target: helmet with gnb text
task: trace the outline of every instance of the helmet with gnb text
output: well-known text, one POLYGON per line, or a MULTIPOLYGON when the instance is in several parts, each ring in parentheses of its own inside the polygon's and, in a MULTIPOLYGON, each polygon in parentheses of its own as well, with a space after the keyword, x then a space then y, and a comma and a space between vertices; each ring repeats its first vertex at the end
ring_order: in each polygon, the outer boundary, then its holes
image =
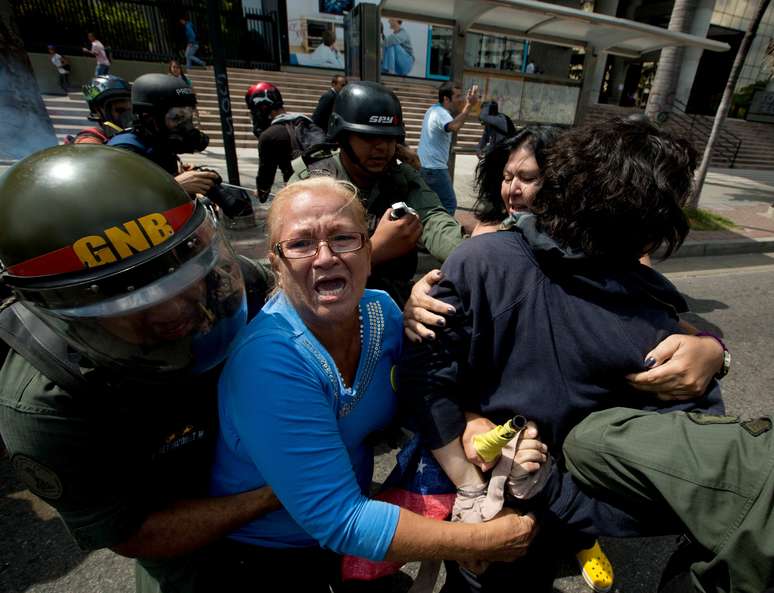
POLYGON ((393 91, 378 83, 367 81, 351 82, 338 93, 330 119, 328 130, 328 138, 337 140, 343 132, 352 132, 362 134, 396 137, 401 143, 405 136, 405 130, 400 101, 393 91))
POLYGON ((244 284, 237 258, 224 238, 211 212, 199 201, 193 200, 165 171, 147 159, 127 151, 99 145, 64 145, 40 151, 15 164, 0 177, 0 273, 19 301, 93 365, 138 373, 202 372, 222 362, 232 339, 247 320, 244 284))

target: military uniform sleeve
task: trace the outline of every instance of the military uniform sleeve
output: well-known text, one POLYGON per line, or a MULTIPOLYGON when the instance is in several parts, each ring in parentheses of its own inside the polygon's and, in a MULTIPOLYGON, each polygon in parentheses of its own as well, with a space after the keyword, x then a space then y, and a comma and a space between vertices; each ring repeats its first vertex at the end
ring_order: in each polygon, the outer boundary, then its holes
POLYGON ((120 455, 115 455, 111 438, 122 441, 122 435, 110 433, 109 426, 99 426, 74 404, 70 395, 55 385, 17 354, 11 350, 0 373, 0 383, 3 393, 0 402, 0 430, 11 457, 11 462, 18 477, 26 487, 57 510, 81 548, 87 550, 113 546, 124 541, 140 527, 147 513, 136 490, 141 484, 130 485, 126 476, 132 475, 132 467, 127 467, 120 455), (45 405, 43 401, 56 401, 56 406, 45 405))
POLYGON ((400 166, 400 171, 406 178, 408 182, 408 194, 405 200, 408 205, 417 211, 423 226, 421 240, 426 248, 434 257, 443 262, 462 241, 465 237, 464 230, 459 222, 444 209, 438 197, 425 183, 418 172, 405 164, 400 166))
POLYGON ((466 248, 467 244, 452 255, 443 266, 444 278, 433 290, 433 297, 455 307, 455 314, 447 317, 447 324, 441 329, 436 329, 436 340, 414 343, 404 338, 403 350, 399 368, 399 396, 403 408, 409 416, 408 424, 420 432, 423 439, 431 449, 440 448, 461 435, 465 427, 464 410, 476 408, 466 406, 465 397, 475 397, 475 390, 471 389, 466 392, 471 373, 470 361, 478 306, 476 302, 481 281, 476 272, 476 257, 482 255, 466 248))

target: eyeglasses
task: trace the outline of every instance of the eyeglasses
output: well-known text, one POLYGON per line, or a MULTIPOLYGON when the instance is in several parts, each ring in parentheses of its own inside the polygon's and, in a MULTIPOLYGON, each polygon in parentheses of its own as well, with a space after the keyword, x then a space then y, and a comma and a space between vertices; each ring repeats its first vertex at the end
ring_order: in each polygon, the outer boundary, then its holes
POLYGON ((321 244, 325 243, 333 253, 338 254, 352 252, 360 250, 363 246, 365 242, 365 234, 358 232, 341 232, 330 236, 325 239, 307 238, 292 239, 276 242, 273 247, 273 251, 279 256, 289 259, 301 259, 315 256, 318 254, 321 244))

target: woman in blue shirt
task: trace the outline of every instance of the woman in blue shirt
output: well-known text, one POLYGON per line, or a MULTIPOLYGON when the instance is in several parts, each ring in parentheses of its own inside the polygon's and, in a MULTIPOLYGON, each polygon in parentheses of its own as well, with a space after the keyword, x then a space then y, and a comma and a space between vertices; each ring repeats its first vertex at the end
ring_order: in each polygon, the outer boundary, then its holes
POLYGON ((236 340, 219 384, 220 433, 212 479, 213 495, 227 495, 269 484, 284 507, 234 531, 217 556, 220 590, 253 590, 265 570, 284 572, 290 590, 325 591, 337 580, 337 554, 348 554, 377 560, 456 559, 503 559, 521 555, 532 537, 532 517, 505 516, 483 525, 451 524, 427 519, 393 505, 367 498, 374 457, 365 437, 389 423, 396 409, 391 373, 400 353, 402 322, 400 311, 384 292, 364 290, 371 264, 365 211, 352 185, 321 176, 287 186, 275 198, 268 218, 271 262, 280 289, 236 340))

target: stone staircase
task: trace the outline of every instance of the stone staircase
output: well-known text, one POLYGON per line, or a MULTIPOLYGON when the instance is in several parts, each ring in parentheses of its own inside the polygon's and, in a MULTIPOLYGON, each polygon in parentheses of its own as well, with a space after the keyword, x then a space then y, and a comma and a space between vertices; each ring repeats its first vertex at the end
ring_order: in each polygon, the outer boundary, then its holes
MULTIPOLYGON (((282 93, 286 109, 291 112, 297 112, 309 115, 313 112, 322 93, 329 88, 331 75, 301 72, 282 72, 236 69, 228 70, 232 112, 238 148, 256 147, 256 140, 253 134, 250 116, 243 97, 249 86, 260 80, 276 84, 282 93)), ((437 84, 415 83, 396 78, 382 81, 395 91, 401 101, 407 134, 407 143, 415 149, 418 144, 422 120, 425 112, 437 99, 437 84)), ((209 70, 195 70, 189 73, 197 95, 200 119, 203 128, 210 137, 212 146, 222 146, 219 115, 213 73, 209 70)), ((474 149, 480 139, 482 127, 475 118, 469 118, 458 136, 458 147, 466 149, 474 149)))
MULTIPOLYGON (((733 168, 740 169, 774 170, 774 124, 750 122, 738 119, 729 118, 725 121, 723 129, 738 137, 742 142, 733 168)), ((697 123, 690 130, 688 122, 692 115, 672 117, 667 123, 667 127, 691 140, 698 151, 701 158, 714 119, 709 116, 696 116, 697 123)), ((641 109, 598 104, 589 108, 585 120, 594 122, 605 121, 613 117, 625 117, 629 115, 642 113, 641 109)), ((709 164, 714 167, 728 168, 730 164, 730 154, 716 149, 709 164)))
MULTIPOLYGON (((237 148, 256 148, 257 142, 252 132, 250 115, 244 101, 244 95, 248 87, 260 80, 271 82, 280 88, 288 111, 312 115, 321 94, 329 87, 331 75, 326 74, 235 69, 230 68, 228 72, 232 114, 235 131, 237 148)), ((436 84, 406 82, 398 78, 382 81, 395 91, 401 101, 407 133, 407 143, 415 149, 418 144, 422 120, 425 112, 437 99, 436 84)), ((201 70, 197 69, 188 73, 197 95, 201 128, 211 137, 210 146, 223 147, 218 105, 212 68, 201 70)), ((81 94, 77 92, 72 92, 67 96, 44 95, 44 99, 60 142, 69 134, 75 134, 84 127, 88 126, 88 110, 81 94)), ((483 130, 476 118, 470 117, 458 135, 458 148, 467 151, 475 150, 483 130)))
POLYGON ((74 135, 84 128, 95 125, 88 120, 89 110, 81 93, 71 92, 68 96, 52 95, 43 95, 43 99, 52 122, 59 143, 63 143, 67 135, 74 135))
MULTIPOLYGON (((330 73, 300 72, 282 72, 240 69, 229 69, 229 86, 231 94, 231 105, 238 148, 255 149, 257 142, 252 133, 250 116, 244 101, 244 94, 249 86, 260 80, 272 82, 280 88, 288 111, 312 114, 319 97, 329 87, 330 73)), ((743 141, 734 166, 739 169, 763 169, 774 170, 774 125, 727 119, 724 127, 743 141)), ((437 100, 436 84, 409 81, 399 78, 388 77, 383 82, 395 91, 402 102, 408 145, 417 148, 423 115, 429 106, 437 100)), ((87 121, 88 110, 80 93, 72 93, 68 96, 45 95, 44 99, 60 142, 69 134, 74 134, 91 124, 87 121)), ((223 147, 213 74, 211 68, 189 72, 199 101, 199 111, 202 128, 211 138, 210 147, 223 147)), ((482 127, 475 118, 470 117, 458 136, 457 152, 471 152, 475 150, 482 132, 482 127)), ((585 121, 604 121, 612 117, 642 113, 638 109, 599 104, 589 108, 585 121)), ((675 127, 676 131, 691 138, 700 154, 704 147, 707 132, 702 133, 696 128, 691 132, 670 121, 669 125, 675 127)), ((716 151, 710 164, 715 167, 728 167, 730 163, 728 157, 716 151)), ((712 117, 696 116, 705 122, 704 130, 711 129, 712 117)))

